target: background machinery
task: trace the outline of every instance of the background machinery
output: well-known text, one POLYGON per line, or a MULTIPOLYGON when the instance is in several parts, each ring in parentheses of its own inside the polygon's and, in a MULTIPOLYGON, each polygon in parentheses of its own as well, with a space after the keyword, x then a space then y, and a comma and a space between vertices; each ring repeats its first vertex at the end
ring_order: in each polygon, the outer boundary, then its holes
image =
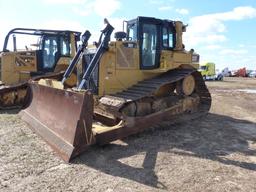
POLYGON ((110 41, 110 36, 114 29, 105 18, 106 27, 103 31, 95 52, 89 52, 86 48, 83 53, 79 51, 64 75, 62 81, 44 79, 30 82, 32 98, 28 107, 20 113, 22 119, 29 123, 31 127, 49 143, 52 147, 65 161, 69 161, 94 144, 104 144, 139 132, 154 125, 162 123, 187 122, 208 112, 211 104, 211 97, 201 75, 197 70, 200 56, 192 50, 186 52, 182 40, 182 33, 186 31, 186 26, 180 21, 163 20, 149 17, 139 17, 127 22, 127 32, 115 32, 116 41, 110 41), (69 78, 82 53, 84 57, 83 70, 77 75, 79 80, 78 84, 70 90, 63 85, 69 78))
POLYGON ((222 80, 223 78, 223 76, 221 76, 218 74, 216 74, 215 63, 210 62, 206 62, 208 63, 200 64, 199 72, 200 71, 202 75, 204 80, 222 80))
MULTIPOLYGON (((46 77, 49 78, 59 78, 64 74, 59 72, 65 71, 71 60, 74 56, 76 52, 77 41, 80 41, 80 32, 71 31, 51 30, 32 29, 24 28, 14 28, 7 35, 4 42, 3 50, 0 54, 0 79, 1 83, 0 92, 0 108, 14 108, 22 106, 26 97, 27 89, 27 81, 32 78, 34 79, 46 77)), ((70 85, 74 85, 77 80, 71 79, 69 80, 70 85)))
POLYGON ((235 71, 234 73, 235 74, 231 76, 235 77, 247 77, 248 75, 247 76, 247 71, 245 67, 243 68, 241 68, 235 71))

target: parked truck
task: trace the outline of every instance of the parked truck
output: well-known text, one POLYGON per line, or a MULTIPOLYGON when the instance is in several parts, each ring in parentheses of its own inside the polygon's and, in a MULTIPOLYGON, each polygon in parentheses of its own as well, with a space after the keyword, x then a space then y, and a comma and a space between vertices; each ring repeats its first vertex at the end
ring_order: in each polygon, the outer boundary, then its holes
POLYGON ((228 67, 227 67, 223 69, 221 73, 223 76, 224 77, 230 77, 232 74, 228 67))
POLYGON ((200 64, 199 72, 200 70, 201 74, 202 75, 204 80, 223 80, 223 75, 220 73, 217 74, 215 68, 215 63, 211 62, 206 62, 208 63, 200 64))

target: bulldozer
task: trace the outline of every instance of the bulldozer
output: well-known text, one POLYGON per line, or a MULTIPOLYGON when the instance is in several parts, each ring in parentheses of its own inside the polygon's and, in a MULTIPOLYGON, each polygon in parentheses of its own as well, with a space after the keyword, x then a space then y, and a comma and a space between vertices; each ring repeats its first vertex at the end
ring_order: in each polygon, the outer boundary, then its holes
MULTIPOLYGON (((76 31, 32 29, 28 28, 16 28, 9 31, 5 38, 3 49, 0 55, 0 109, 10 109, 22 107, 26 102, 28 87, 27 81, 30 79, 51 78, 55 79, 62 78, 63 74, 76 52, 77 46, 77 42, 79 41, 81 33, 76 31)), ((76 76, 72 80, 71 77, 67 83, 71 86, 76 85, 76 76)))
POLYGON ((199 65, 199 55, 193 49, 186 51, 182 39, 182 35, 186 30, 186 26, 180 21, 164 20, 151 17, 140 17, 124 22, 127 31, 115 32, 115 40, 110 41, 114 28, 105 18, 106 27, 102 31, 99 41, 95 43, 95 49, 91 50, 87 47, 82 51, 78 51, 65 73, 61 81, 46 79, 30 82, 31 94, 29 106, 20 112, 21 118, 29 124, 35 132, 41 136, 57 153, 64 161, 69 162, 86 150, 90 146, 96 144, 103 145, 142 131, 148 128, 167 123, 188 122, 208 113, 211 105, 211 96, 198 69, 199 65), (81 55, 84 59, 81 71, 77 70, 78 84, 72 88, 66 88, 65 83, 75 69, 81 55))

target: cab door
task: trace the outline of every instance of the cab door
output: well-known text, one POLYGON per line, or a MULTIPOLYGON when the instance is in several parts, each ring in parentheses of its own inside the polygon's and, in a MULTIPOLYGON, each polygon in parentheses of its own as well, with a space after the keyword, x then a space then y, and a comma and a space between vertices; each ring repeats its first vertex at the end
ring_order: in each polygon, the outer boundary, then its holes
POLYGON ((42 58, 42 62, 40 62, 38 67, 39 69, 39 71, 46 72, 51 72, 53 71, 57 61, 59 52, 58 47, 58 36, 54 35, 50 36, 46 36, 45 34, 43 41, 43 47, 42 58))
POLYGON ((139 21, 139 40, 140 46, 139 44, 140 50, 140 69, 145 70, 147 70, 159 68, 160 64, 160 36, 160 31, 161 23, 157 19, 151 18, 140 18, 139 21))
MULTIPOLYGON (((71 53, 70 36, 68 35, 63 35, 57 34, 55 35, 44 35, 41 49, 39 52, 40 57, 37 58, 39 58, 38 63, 38 71, 45 73, 46 72, 53 72, 57 66, 58 62, 61 58, 69 58, 71 57, 71 53)), ((69 62, 70 61, 66 62, 69 63, 69 62)))

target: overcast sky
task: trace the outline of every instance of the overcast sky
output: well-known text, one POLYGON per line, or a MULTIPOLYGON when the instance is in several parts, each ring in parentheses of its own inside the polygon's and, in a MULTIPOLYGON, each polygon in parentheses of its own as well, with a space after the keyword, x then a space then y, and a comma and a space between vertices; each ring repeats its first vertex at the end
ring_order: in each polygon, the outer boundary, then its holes
POLYGON ((11 29, 17 27, 43 28, 50 29, 65 29, 83 31, 87 29, 93 34, 91 41, 98 40, 99 32, 103 25, 103 18, 107 17, 113 26, 118 30, 122 30, 122 21, 132 19, 138 16, 148 16, 165 19, 176 20, 180 20, 189 25, 187 31, 184 35, 184 43, 187 50, 194 48, 201 56, 201 62, 215 62, 219 69, 226 67, 233 69, 244 67, 256 70, 256 0, 216 0, 212 1, 200 0, 194 0, 192 1, 184 0, 88 0, 9 0, 7 1, 0 1, 0 18, 1 23, 0 34, 0 46, 3 47, 3 40, 7 32, 11 29))

